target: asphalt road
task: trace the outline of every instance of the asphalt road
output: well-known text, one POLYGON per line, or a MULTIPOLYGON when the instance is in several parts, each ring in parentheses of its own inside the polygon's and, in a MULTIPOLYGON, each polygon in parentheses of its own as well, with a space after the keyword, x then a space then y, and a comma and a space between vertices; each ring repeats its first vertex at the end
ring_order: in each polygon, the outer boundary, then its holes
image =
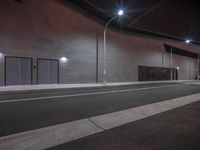
POLYGON ((200 148, 200 101, 189 105, 166 112, 141 120, 131 123, 109 130, 96 134, 74 141, 51 148, 48 150, 199 150, 200 148))
POLYGON ((100 92, 114 90, 132 89, 144 88, 149 87, 167 86, 176 85, 181 85, 184 83, 151 83, 147 84, 139 84, 131 85, 115 86, 111 86, 93 87, 79 88, 63 89, 59 89, 41 90, 23 91, 5 92, 1 92, 0 95, 0 101, 5 100, 19 99, 24 98, 41 97, 52 96, 63 95, 78 94, 83 93, 100 92))
POLYGON ((72 121, 108 113, 148 104, 188 95, 198 93, 200 92, 200 85, 186 85, 175 83, 159 83, 155 84, 133 85, 124 86, 106 87, 73 89, 51 90, 34 91, 11 93, 0 93, 0 136, 10 135, 16 133, 40 128, 58 124, 72 121), (103 93, 99 93, 88 95, 84 95, 56 97, 51 98, 51 96, 71 95, 76 94, 96 92, 106 92, 108 91, 116 91, 114 92, 103 93), (19 100, 25 98, 36 98, 38 99, 27 100, 19 100), (158 88, 146 89, 149 87, 156 87, 158 88), (18 99, 19 101, 14 102, 15 99, 18 99), (41 100, 40 97, 44 97, 41 100))

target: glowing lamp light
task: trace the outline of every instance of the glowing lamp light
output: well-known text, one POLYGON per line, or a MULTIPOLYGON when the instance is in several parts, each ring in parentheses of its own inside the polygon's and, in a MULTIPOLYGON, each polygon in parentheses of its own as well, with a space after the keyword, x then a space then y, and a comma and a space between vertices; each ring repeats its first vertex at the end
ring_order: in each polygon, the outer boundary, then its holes
POLYGON ((186 40, 185 43, 187 43, 187 44, 191 42, 190 40, 186 40))
POLYGON ((175 68, 178 70, 181 68, 177 67, 175 68))
POLYGON ((124 14, 123 10, 119 10, 118 13, 119 17, 120 16, 124 14))
POLYGON ((66 57, 62 57, 60 58, 61 62, 67 62, 68 60, 66 57))
POLYGON ((0 58, 3 57, 3 53, 0 53, 0 58))

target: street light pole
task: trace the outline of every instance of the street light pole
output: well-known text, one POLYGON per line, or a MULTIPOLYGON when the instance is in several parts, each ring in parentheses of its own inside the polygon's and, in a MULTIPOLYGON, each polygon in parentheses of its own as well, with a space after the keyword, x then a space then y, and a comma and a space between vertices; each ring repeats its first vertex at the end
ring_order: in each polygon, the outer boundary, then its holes
POLYGON ((105 27, 104 30, 104 37, 103 44, 104 42, 103 46, 104 44, 103 49, 103 58, 104 56, 103 61, 103 84, 106 84, 106 72, 107 74, 106 69, 106 32, 109 24, 119 16, 123 15, 123 11, 121 10, 119 10, 117 15, 113 17, 107 22, 105 27))
MULTIPOLYGON (((173 80, 173 48, 175 47, 171 46, 170 55, 170 80, 173 80)), ((188 40, 184 40, 186 41, 183 43, 189 44, 191 41, 187 39, 188 40)), ((182 42, 178 43, 181 44, 184 42, 182 42)))
POLYGON ((106 24, 105 28, 104 29, 104 39, 103 44, 104 42, 103 50, 104 48, 103 54, 104 58, 103 65, 104 70, 103 68, 103 83, 106 84, 106 33, 108 25, 115 19, 119 16, 117 15, 115 16, 109 20, 106 24))

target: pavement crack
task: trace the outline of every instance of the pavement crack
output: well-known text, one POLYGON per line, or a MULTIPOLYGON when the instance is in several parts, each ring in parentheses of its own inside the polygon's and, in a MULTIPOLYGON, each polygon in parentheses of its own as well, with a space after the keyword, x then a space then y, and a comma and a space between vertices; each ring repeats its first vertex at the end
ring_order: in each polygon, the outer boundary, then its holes
POLYGON ((96 126, 104 131, 106 130, 100 126, 93 121, 92 119, 88 118, 89 121, 96 126))

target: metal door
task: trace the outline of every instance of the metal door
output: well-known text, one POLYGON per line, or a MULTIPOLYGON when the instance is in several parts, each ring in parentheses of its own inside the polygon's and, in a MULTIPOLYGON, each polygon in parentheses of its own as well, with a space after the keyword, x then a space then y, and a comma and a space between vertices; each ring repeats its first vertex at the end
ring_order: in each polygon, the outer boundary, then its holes
POLYGON ((58 83, 58 61, 56 60, 50 60, 49 63, 49 82, 50 84, 54 84, 58 83))
POLYGON ((31 83, 31 72, 32 74, 31 67, 32 66, 31 63, 32 63, 31 59, 24 58, 20 58, 20 67, 19 71, 20 69, 19 73, 20 71, 19 75, 20 81, 20 85, 30 85, 31 83))
POLYGON ((6 77, 5 75, 6 79, 6 85, 18 85, 20 84, 19 75, 19 58, 6 57, 6 77))
POLYGON ((38 59, 38 84, 54 84, 58 83, 58 62, 57 60, 43 59, 38 59))
POLYGON ((5 75, 5 81, 6 85, 28 85, 32 83, 32 72, 31 70, 32 62, 31 58, 27 58, 13 57, 6 57, 5 75))
POLYGON ((38 84, 48 84, 49 82, 49 61, 48 60, 44 60, 40 59, 39 61, 38 59, 38 84))

